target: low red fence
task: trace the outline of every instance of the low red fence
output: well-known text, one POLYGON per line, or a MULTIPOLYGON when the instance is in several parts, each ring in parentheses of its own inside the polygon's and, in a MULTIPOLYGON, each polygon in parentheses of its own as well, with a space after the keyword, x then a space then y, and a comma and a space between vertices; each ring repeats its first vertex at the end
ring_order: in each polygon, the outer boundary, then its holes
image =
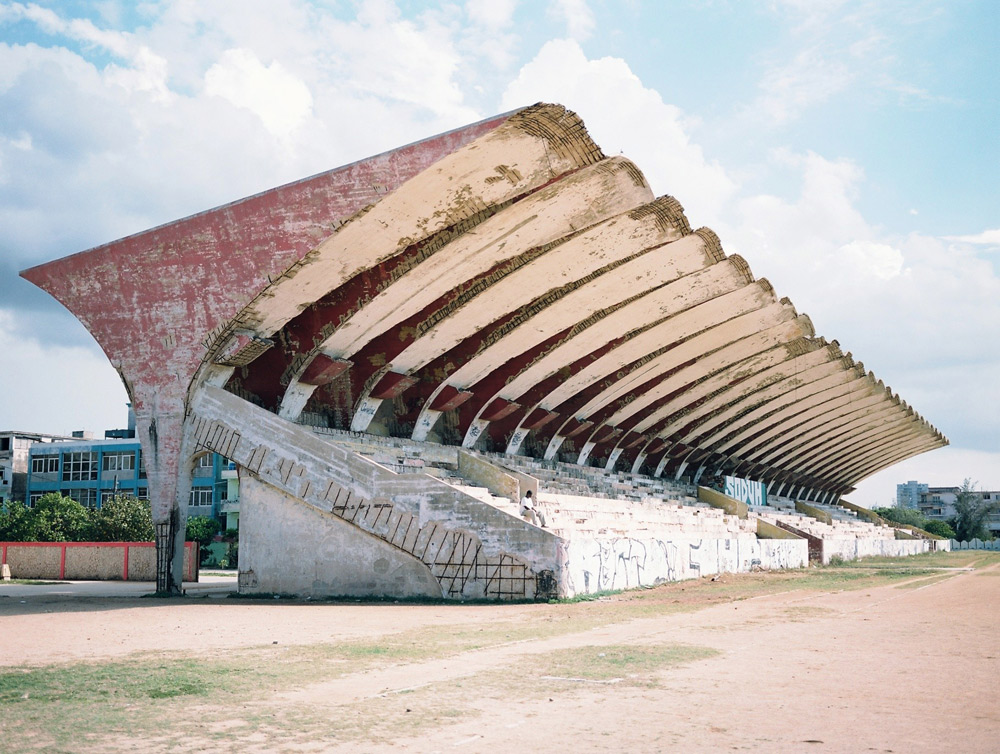
MULTIPOLYGON (((156 565, 155 542, 0 542, 0 564, 8 564, 13 578, 43 579, 156 581, 156 565)), ((199 577, 199 547, 197 542, 185 542, 183 580, 187 582, 197 582, 199 577)))

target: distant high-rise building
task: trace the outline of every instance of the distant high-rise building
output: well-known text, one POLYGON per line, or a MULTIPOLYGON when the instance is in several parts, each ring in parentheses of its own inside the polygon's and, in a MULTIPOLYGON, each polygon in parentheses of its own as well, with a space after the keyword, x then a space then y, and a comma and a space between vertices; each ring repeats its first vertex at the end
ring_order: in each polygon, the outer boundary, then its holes
POLYGON ((928 492, 928 485, 912 480, 904 484, 897 484, 896 503, 897 507, 902 507, 914 509, 918 508, 921 494, 928 492))

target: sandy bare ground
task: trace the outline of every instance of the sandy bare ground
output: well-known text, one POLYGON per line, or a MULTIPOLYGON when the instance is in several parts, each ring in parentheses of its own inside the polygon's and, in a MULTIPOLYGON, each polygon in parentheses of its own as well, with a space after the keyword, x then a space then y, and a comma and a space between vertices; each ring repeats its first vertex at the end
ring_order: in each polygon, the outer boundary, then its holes
MULTIPOLYGON (((789 591, 711 605, 698 610, 613 622, 618 597, 586 609, 607 611, 605 624, 589 630, 549 633, 418 663, 387 663, 338 679, 262 695, 249 712, 233 711, 231 749, 242 751, 589 752, 593 751, 916 752, 1000 752, 1000 566, 990 565, 935 578, 849 591, 789 591), (680 645, 715 650, 716 655, 657 671, 654 683, 550 677, 530 685, 518 671, 564 650, 607 645, 641 647, 680 645), (241 715, 266 713, 279 719, 307 708, 332 718, 367 714, 387 721, 383 734, 361 743, 322 734, 283 740, 238 732, 241 715), (449 714, 410 729, 396 722, 401 714, 428 715, 444 706, 449 714)), ((452 626, 546 625, 581 607, 569 605, 478 606, 266 603, 216 599, 184 601, 42 598, 4 599, 0 590, 0 665, 12 667, 122 657, 141 650, 214 654, 227 648, 335 642, 428 627, 447 633, 452 626)), ((177 742, 121 741, 122 750, 176 751, 177 742)), ((674 584, 663 594, 684 600, 684 585, 674 584)), ((215 746, 192 745, 188 751, 213 751, 215 746)))

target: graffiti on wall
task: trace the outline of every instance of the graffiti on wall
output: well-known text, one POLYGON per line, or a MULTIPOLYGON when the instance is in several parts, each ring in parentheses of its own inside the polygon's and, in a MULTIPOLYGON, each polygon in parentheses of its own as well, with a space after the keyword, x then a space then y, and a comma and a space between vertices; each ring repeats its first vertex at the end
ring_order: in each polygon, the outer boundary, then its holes
POLYGON ((759 482, 737 477, 724 476, 724 494, 750 505, 755 505, 759 506, 767 504, 766 484, 759 482))

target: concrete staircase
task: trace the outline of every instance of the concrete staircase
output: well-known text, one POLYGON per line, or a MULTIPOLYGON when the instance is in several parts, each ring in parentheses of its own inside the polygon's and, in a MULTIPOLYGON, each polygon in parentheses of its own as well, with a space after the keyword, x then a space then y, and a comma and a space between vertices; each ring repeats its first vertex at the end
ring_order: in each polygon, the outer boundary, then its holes
POLYGON ((646 585, 716 573, 803 566, 807 559, 803 540, 757 540, 754 523, 697 502, 692 489, 638 475, 504 456, 486 456, 447 446, 309 427, 287 421, 218 388, 204 387, 192 402, 186 431, 197 446, 221 453, 239 465, 241 484, 241 590, 321 595, 342 594, 424 595, 460 599, 530 600, 646 585), (537 504, 550 521, 547 530, 530 524, 519 517, 519 496, 524 489, 538 489, 537 504))

